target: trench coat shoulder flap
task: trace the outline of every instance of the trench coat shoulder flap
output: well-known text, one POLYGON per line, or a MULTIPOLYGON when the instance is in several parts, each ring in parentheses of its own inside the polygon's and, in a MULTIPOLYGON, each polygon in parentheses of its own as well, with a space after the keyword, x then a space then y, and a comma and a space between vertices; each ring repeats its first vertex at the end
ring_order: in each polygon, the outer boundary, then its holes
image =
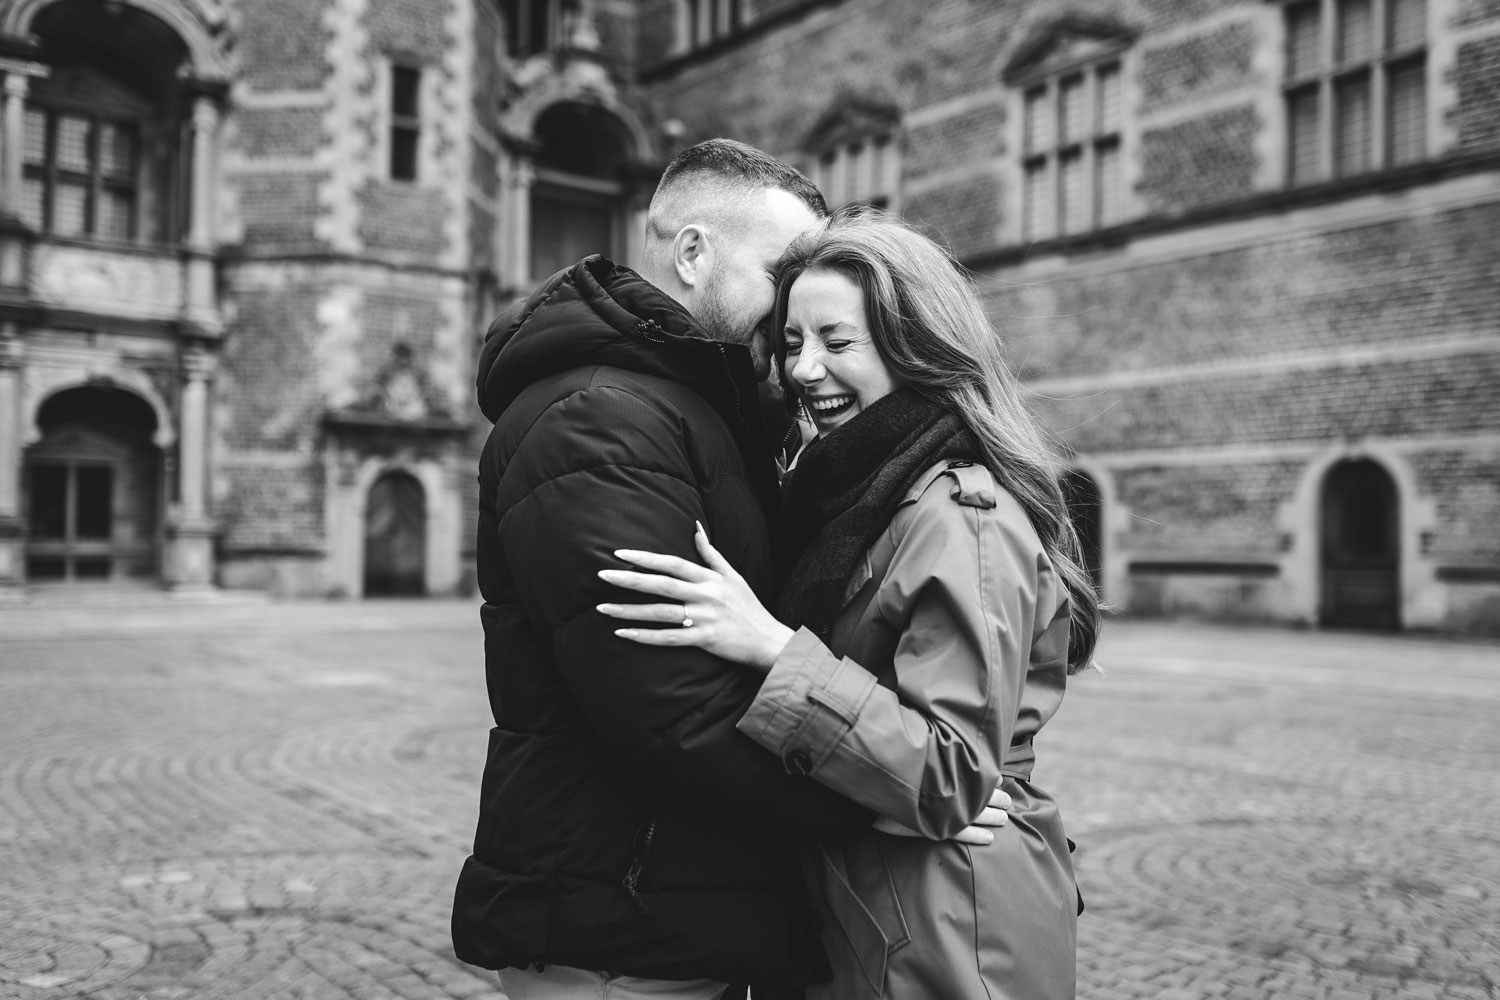
POLYGON ((821 844, 818 849, 826 882, 824 896, 836 924, 847 940, 876 997, 884 994, 888 962, 891 954, 910 943, 911 937, 889 868, 876 837, 863 837, 840 844, 821 844), (849 858, 854 851, 862 855, 857 858, 849 858))
MULTIPOLYGON (((985 467, 965 461, 945 461, 928 468, 916 481, 897 507, 902 508, 916 504, 925 492, 940 480, 948 482, 950 498, 961 505, 992 509, 997 506, 993 476, 985 467)), ((874 576, 876 567, 888 564, 897 544, 892 528, 888 529, 864 555, 852 574, 842 597, 842 605, 847 607, 874 576)))

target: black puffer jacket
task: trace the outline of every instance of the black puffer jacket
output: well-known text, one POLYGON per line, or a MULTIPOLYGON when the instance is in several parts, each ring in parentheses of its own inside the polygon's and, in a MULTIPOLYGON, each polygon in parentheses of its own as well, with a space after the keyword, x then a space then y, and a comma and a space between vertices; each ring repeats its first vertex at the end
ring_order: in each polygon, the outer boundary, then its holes
POLYGON ((759 676, 694 649, 664 650, 618 640, 596 603, 641 598, 601 583, 598 569, 626 566, 611 554, 623 546, 693 557, 693 521, 701 520, 715 544, 764 597, 772 575, 766 517, 777 503, 772 458, 761 423, 749 350, 703 340, 688 313, 633 272, 594 256, 553 277, 524 304, 492 325, 478 368, 481 406, 495 424, 481 457, 478 562, 489 696, 494 715, 474 849, 459 877, 453 919, 454 950, 466 962, 490 968, 550 963, 650 977, 806 981, 823 965, 790 842, 798 836, 838 837, 867 827, 872 815, 789 768, 734 729, 758 690, 759 676))

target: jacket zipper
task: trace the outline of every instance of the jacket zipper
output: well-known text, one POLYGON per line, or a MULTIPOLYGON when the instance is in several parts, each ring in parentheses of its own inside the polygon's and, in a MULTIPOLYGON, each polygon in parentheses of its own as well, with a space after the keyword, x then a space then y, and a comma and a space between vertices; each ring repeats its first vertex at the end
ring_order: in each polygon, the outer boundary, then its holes
POLYGON ((728 360, 727 353, 723 345, 716 343, 716 347, 722 363, 734 392, 736 414, 742 423, 748 425, 749 421, 744 411, 743 400, 739 385, 734 376, 732 367, 728 360))
POLYGON ((652 844, 657 824, 654 819, 637 827, 632 839, 632 851, 630 863, 626 874, 622 880, 622 884, 638 910, 644 915, 648 913, 649 909, 643 898, 637 891, 637 886, 643 870, 645 860, 652 844))

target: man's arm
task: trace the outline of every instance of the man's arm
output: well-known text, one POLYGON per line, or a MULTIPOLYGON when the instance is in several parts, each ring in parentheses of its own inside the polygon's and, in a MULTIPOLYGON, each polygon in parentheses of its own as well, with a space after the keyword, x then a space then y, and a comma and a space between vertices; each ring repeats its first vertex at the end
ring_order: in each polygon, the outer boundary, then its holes
POLYGON ((755 697, 761 680, 755 673, 696 649, 653 649, 622 640, 612 634, 616 623, 595 610, 597 604, 626 596, 597 578, 598 569, 627 567, 612 554, 618 548, 641 548, 693 557, 693 522, 709 520, 685 450, 686 428, 665 408, 614 387, 592 387, 556 403, 539 418, 509 465, 538 470, 539 480, 499 518, 499 537, 528 615, 537 626, 551 632, 554 656, 562 677, 599 738, 653 779, 709 806, 782 831, 825 837, 846 836, 868 827, 874 814, 803 775, 790 773, 783 761, 738 733, 734 726, 755 697))

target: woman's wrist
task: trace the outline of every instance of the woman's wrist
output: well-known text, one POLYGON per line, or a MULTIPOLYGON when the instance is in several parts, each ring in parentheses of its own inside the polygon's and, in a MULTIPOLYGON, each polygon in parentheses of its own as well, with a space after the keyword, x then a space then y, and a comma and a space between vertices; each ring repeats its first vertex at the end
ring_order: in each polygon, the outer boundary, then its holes
POLYGON ((777 621, 773 629, 769 630, 766 636, 760 661, 752 665, 763 673, 769 673, 773 666, 795 634, 793 630, 777 621))

